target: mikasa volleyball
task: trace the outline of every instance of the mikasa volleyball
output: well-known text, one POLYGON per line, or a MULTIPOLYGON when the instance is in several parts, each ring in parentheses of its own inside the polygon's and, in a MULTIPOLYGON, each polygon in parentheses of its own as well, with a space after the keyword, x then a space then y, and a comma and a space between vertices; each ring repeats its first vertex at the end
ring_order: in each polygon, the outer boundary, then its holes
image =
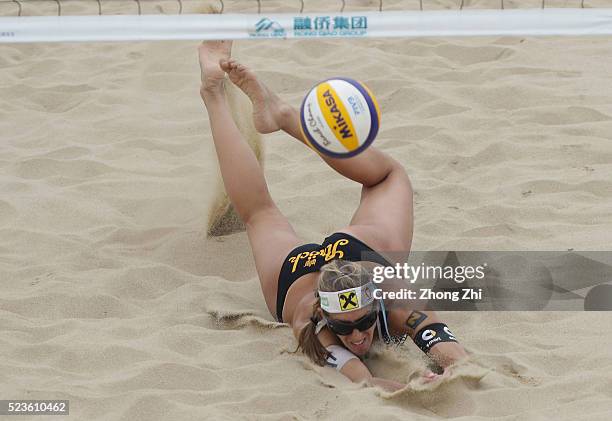
POLYGON ((347 78, 332 78, 324 81, 313 87, 302 102, 301 111, 301 129, 307 141, 314 149, 323 154, 338 158, 346 158, 358 154, 367 148, 374 140, 378 132, 380 121, 380 110, 375 98, 370 91, 363 83, 347 78))

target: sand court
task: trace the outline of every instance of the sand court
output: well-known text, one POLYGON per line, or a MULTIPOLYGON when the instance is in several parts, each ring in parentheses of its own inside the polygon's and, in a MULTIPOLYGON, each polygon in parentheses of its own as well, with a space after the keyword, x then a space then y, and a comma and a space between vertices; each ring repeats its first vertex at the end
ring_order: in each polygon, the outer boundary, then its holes
MULTIPOLYGON (((511 419, 608 420, 612 412, 612 318, 608 312, 444 312, 444 317, 473 360, 445 381, 424 387, 416 381, 427 362, 412 342, 399 349, 376 347, 366 362, 376 375, 410 383, 408 389, 392 394, 348 382, 333 370, 316 366, 297 353, 290 327, 275 322, 265 306, 246 235, 237 224, 229 235, 209 236, 211 212, 219 212, 218 170, 206 114, 200 96, 196 43, 186 42, 0 45, 0 396, 4 399, 70 399, 70 419, 106 420, 293 419, 511 419)), ((609 250, 612 230, 612 100, 610 62, 612 47, 606 38, 528 38, 492 37, 475 39, 277 40, 237 42, 233 54, 254 69, 282 98, 295 106, 316 82, 339 74, 365 81, 375 93, 382 108, 382 125, 374 144, 404 164, 415 189, 414 250, 609 250)), ((311 151, 279 132, 257 140, 271 194, 305 242, 316 242, 348 223, 359 201, 359 186, 334 173, 311 151)), ((599 269, 605 274, 610 261, 602 256, 599 269)))

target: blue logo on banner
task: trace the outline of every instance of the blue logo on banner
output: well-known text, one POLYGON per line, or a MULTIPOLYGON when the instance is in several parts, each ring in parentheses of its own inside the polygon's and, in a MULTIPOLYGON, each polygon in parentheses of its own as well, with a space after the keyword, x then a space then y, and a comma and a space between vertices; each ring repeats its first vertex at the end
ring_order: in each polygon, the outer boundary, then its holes
POLYGON ((286 32, 284 28, 277 22, 265 17, 258 21, 255 25, 255 32, 249 32, 250 37, 269 38, 283 38, 286 36, 286 32))

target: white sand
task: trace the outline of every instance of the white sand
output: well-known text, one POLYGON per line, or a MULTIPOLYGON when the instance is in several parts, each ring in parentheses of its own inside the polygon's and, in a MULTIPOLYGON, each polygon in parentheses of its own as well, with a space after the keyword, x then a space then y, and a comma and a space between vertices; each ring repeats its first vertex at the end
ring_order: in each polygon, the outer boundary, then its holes
MULTIPOLYGON (((467 419, 609 420, 612 415, 612 315, 605 313, 449 313, 442 315, 472 355, 474 367, 451 381, 422 390, 416 387, 393 395, 351 384, 333 370, 315 367, 301 355, 290 355, 296 344, 289 328, 275 323, 265 307, 245 233, 206 239, 207 214, 218 178, 206 114, 198 94, 199 74, 194 43, 157 43, 0 46, 0 398, 70 399, 72 420, 331 419, 435 419, 440 416, 467 419)), ((244 42, 236 46, 236 56, 253 67, 283 98, 295 105, 317 80, 340 74, 368 82, 382 104, 383 124, 376 145, 402 162, 411 176, 416 193, 414 250, 609 250, 612 230, 612 68, 610 39, 544 39, 492 38, 473 40, 356 40, 244 42)), ((358 203, 359 187, 335 174, 309 150, 281 133, 265 137, 265 168, 272 195, 306 241, 320 241, 324 235, 344 226, 358 203)), ((377 350, 369 362, 374 373, 404 381, 426 365, 420 352, 411 343, 398 350, 377 350)))

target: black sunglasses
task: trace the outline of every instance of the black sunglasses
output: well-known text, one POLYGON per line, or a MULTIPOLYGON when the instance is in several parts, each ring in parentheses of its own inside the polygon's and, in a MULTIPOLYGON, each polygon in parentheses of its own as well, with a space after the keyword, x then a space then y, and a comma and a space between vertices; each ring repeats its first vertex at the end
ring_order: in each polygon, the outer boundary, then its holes
POLYGON ((363 332, 367 330, 376 322, 378 314, 377 310, 372 311, 354 322, 344 321, 326 318, 327 325, 333 333, 337 335, 344 336, 349 335, 356 329, 363 332))

